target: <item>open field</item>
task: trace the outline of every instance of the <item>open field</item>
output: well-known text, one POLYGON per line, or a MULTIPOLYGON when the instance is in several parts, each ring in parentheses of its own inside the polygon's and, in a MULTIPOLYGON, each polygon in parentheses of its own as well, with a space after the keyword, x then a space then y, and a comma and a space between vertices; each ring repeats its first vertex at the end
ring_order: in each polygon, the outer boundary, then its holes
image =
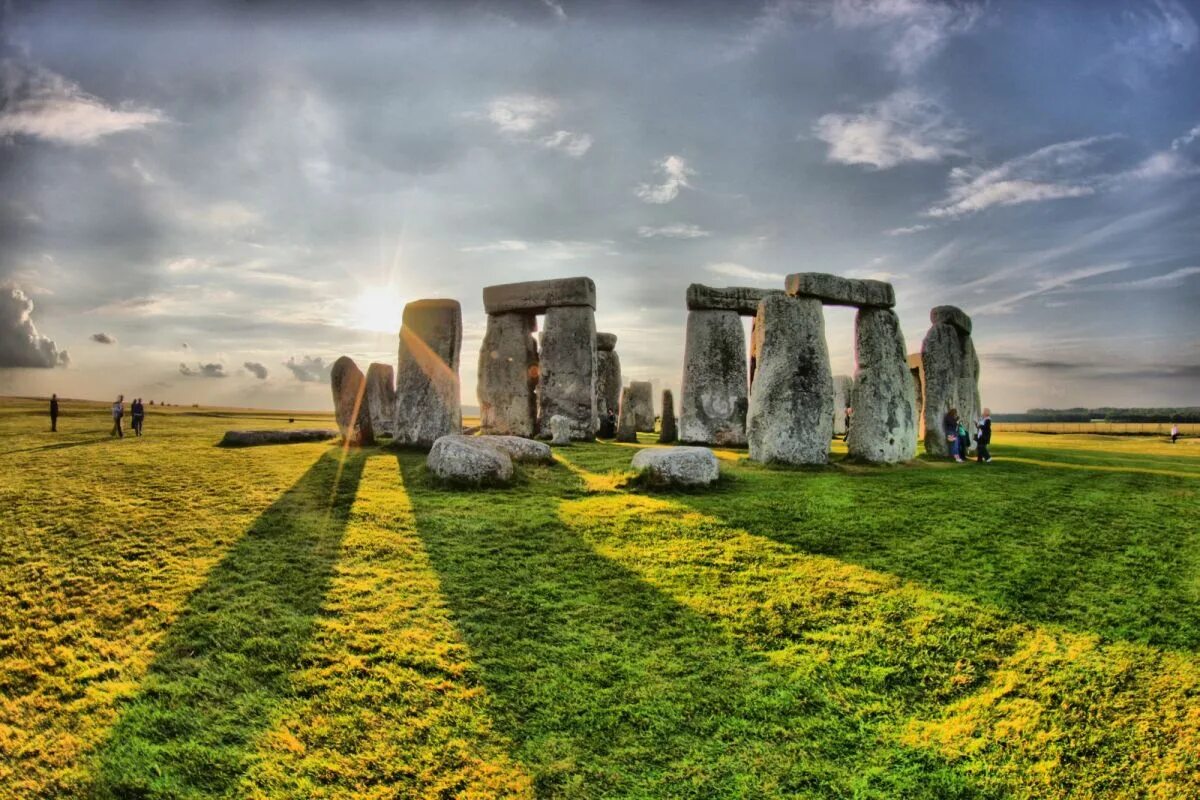
MULTIPOLYGON (((1168 422, 994 422, 993 426, 996 431, 1060 434, 1065 433, 1111 435, 1147 435, 1168 436, 1173 424, 1168 422)), ((1200 423, 1177 423, 1181 436, 1200 436, 1200 423)))
MULTIPOLYGON (((39 403, 0 401, 0 798, 531 797, 1182 798, 1200 796, 1200 445, 1153 438, 998 433, 990 466, 929 461, 893 468, 770 469, 745 462, 744 452, 722 451, 723 483, 713 492, 652 494, 625 486, 633 445, 596 444, 557 449, 558 464, 525 469, 515 489, 445 492, 429 482, 421 454, 315 444, 226 450, 213 446, 228 427, 287 427, 287 413, 149 409, 145 438, 112 441, 105 407, 69 405, 54 435, 39 403)), ((297 426, 331 425, 330 418, 309 414, 297 426)))

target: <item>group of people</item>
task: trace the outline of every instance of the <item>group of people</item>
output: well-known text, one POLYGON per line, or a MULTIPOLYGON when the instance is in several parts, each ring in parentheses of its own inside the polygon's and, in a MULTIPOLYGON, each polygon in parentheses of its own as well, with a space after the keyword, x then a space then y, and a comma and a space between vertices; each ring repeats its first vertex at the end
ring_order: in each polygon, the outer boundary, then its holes
MULTIPOLYGON (((957 409, 951 408, 944 417, 943 424, 949 446, 950 454, 957 462, 965 462, 971 446, 971 435, 964 420, 960 418, 957 409)), ((991 461, 989 448, 991 437, 991 428, 990 409, 984 408, 980 419, 976 420, 976 432, 975 436, 977 463, 987 463, 991 461)))
MULTIPOLYGON (((145 415, 145 408, 141 398, 135 398, 130 405, 130 417, 132 429, 138 437, 142 435, 145 415)), ((113 428, 109 436, 123 438, 122 422, 124 415, 124 396, 120 394, 112 406, 113 428)))

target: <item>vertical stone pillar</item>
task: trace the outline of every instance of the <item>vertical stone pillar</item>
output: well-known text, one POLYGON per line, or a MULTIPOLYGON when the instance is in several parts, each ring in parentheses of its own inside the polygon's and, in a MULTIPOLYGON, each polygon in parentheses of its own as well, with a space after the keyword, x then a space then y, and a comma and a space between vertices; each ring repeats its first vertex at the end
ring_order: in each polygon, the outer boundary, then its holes
POLYGON ((950 453, 943 422, 948 409, 957 409, 973 440, 976 429, 975 422, 980 412, 980 400, 978 388, 979 364, 971 337, 971 320, 964 312, 952 306, 939 306, 931 310, 931 326, 923 342, 921 356, 921 369, 924 380, 924 437, 926 452, 931 455, 946 456, 950 453))
POLYGON ((336 360, 332 366, 330 375, 332 395, 337 425, 345 442, 357 445, 369 445, 374 443, 374 435, 366 395, 367 385, 366 378, 353 360, 347 356, 342 356, 336 360))
POLYGON ((756 349, 759 354, 754 391, 750 398, 748 426, 750 459, 766 463, 799 464, 827 464, 832 435, 833 383, 825 335, 822 302, 817 298, 769 295, 760 302, 756 322, 756 349))
POLYGON ((367 405, 373 430, 376 435, 391 435, 393 429, 395 402, 394 370, 391 365, 375 362, 369 365, 366 375, 366 389, 367 405))
POLYGON ((393 438, 394 444, 427 448, 442 435, 462 433, 459 364, 462 339, 461 305, 455 300, 430 299, 410 302, 404 308, 399 341, 396 390, 397 398, 393 438))
POLYGON ((652 382, 647 381, 633 381, 629 384, 630 404, 634 415, 636 430, 640 432, 653 432, 655 428, 655 416, 652 396, 653 392, 652 382))
POLYGON ((477 394, 480 405, 482 433, 534 437, 536 430, 538 363, 538 347, 533 334, 536 330, 536 315, 515 312, 488 315, 487 325, 479 356, 477 394))
POLYGON ((747 361, 745 337, 739 314, 733 310, 691 310, 688 314, 682 389, 679 438, 681 442, 723 446, 744 446, 746 442, 746 416, 748 401, 747 361))
POLYGON ((847 432, 846 408, 852 405, 852 393, 854 382, 852 377, 844 375, 834 375, 833 379, 834 391, 833 416, 833 434, 845 436, 847 432))
POLYGON ((598 417, 604 418, 610 409, 615 415, 619 412, 622 383, 620 360, 615 350, 617 337, 610 333, 597 333, 597 353, 596 402, 598 417))
POLYGON ((597 365, 596 336, 593 308, 583 305, 550 307, 546 310, 541 345, 538 392, 538 430, 543 435, 550 434, 549 420, 557 414, 570 420, 573 440, 590 440, 594 438, 596 422, 596 397, 595 392, 597 365))
POLYGON ((914 387, 915 405, 915 425, 919 440, 923 440, 925 435, 924 404, 924 383, 921 353, 908 354, 907 360, 914 387))
POLYGON ((861 308, 857 313, 855 327, 855 352, 857 367, 855 381, 854 420, 847 437, 848 454, 853 458, 873 463, 895 463, 911 460, 916 454, 917 439, 914 421, 915 400, 911 375, 907 362, 906 349, 898 318, 891 309, 875 308, 861 308))
POLYGON ((633 392, 631 387, 625 387, 622 391, 620 410, 616 435, 616 442, 637 443, 636 413, 633 400, 633 392))
POLYGON ((661 402, 662 406, 660 437, 657 441, 661 444, 671 444, 677 441, 678 437, 677 425, 674 407, 673 394, 671 390, 667 389, 662 392, 661 402))

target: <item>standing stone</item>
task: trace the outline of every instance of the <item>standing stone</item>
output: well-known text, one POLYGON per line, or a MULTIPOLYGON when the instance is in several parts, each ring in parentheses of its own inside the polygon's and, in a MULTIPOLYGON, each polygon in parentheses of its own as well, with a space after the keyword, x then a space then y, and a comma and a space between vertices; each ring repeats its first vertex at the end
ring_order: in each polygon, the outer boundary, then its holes
POLYGON ((730 446, 746 445, 747 377, 747 355, 744 331, 737 310, 693 310, 688 313, 679 436, 681 442, 730 446))
POLYGON ((394 421, 396 398, 394 382, 394 370, 391 365, 375 362, 370 364, 366 376, 366 393, 368 409, 374 433, 378 435, 392 435, 394 421))
POLYGON ((833 434, 843 436, 847 434, 846 408, 852 405, 854 379, 846 375, 834 375, 833 380, 834 392, 833 415, 833 434))
POLYGON ((898 317, 891 309, 863 308, 857 312, 855 330, 855 352, 857 367, 854 396, 854 422, 847 436, 848 454, 853 458, 873 463, 895 463, 911 460, 916 455, 917 437, 914 422, 915 397, 907 361, 906 348, 898 317))
POLYGON ((343 438, 348 444, 367 445, 375 443, 366 395, 367 383, 365 377, 354 361, 347 356, 342 356, 335 361, 331 369, 330 377, 336 422, 343 438))
POLYGON ((924 404, 924 382, 921 353, 908 354, 907 361, 914 386, 915 404, 915 424, 919 440, 923 440, 925 435, 924 404))
POLYGON ((648 381, 633 381, 629 384, 630 396, 630 403, 634 415, 636 430, 640 432, 653 432, 655 427, 655 416, 652 397, 653 390, 652 383, 648 381))
POLYGON ((572 420, 562 415, 555 415, 549 420, 549 425, 552 439, 551 444, 560 446, 567 445, 571 443, 574 430, 572 420))
POLYGON ((773 295, 763 299, 759 306, 757 326, 759 360, 754 394, 750 398, 748 427, 750 458, 760 462, 790 464, 827 464, 832 436, 833 382, 825 337, 822 303, 819 299, 773 295))
POLYGON ((462 338, 462 318, 460 302, 453 300, 431 299, 410 302, 404 308, 399 340, 396 393, 397 397, 393 442, 398 445, 428 448, 441 436, 462 433, 459 363, 462 338))
POLYGON ((949 448, 943 423, 947 410, 956 408, 973 441, 980 409, 980 397, 978 387, 979 363, 970 333, 970 318, 952 305, 933 308, 931 315, 932 325, 923 342, 921 356, 921 369, 924 381, 924 437, 926 452, 931 455, 949 456, 949 448))
POLYGON ((662 391, 662 408, 660 436, 658 440, 659 444, 670 444, 676 442, 678 438, 677 426, 674 408, 673 393, 668 389, 662 391))
POLYGON ((636 413, 632 386, 623 388, 621 399, 619 420, 616 435, 616 442, 637 443, 636 413))
POLYGON ((596 335, 593 308, 586 306, 563 306, 547 308, 541 340, 541 354, 538 393, 539 400, 538 427, 542 435, 550 434, 549 422, 554 415, 565 416, 571 427, 571 439, 590 440, 594 438, 596 422, 596 396, 595 391, 597 366, 596 335))
POLYGON ((537 342, 533 335, 536 330, 536 316, 525 313, 489 314, 479 357, 477 393, 480 405, 482 433, 531 437, 535 434, 537 403, 538 357, 537 342))
POLYGON ((622 385, 620 360, 615 350, 617 336, 607 333, 597 333, 597 362, 596 395, 597 414, 600 420, 605 419, 609 410, 616 414, 619 410, 622 385))

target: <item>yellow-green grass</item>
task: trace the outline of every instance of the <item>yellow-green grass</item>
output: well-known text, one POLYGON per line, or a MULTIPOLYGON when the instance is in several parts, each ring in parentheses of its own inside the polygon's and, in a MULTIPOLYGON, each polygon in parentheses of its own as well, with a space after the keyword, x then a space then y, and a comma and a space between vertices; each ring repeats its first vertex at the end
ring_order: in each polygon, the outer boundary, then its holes
POLYGON ((723 479, 713 492, 656 493, 634 489, 625 470, 636 445, 597 444, 559 449, 555 466, 523 468, 514 488, 450 491, 433 484, 418 453, 311 444, 226 450, 215 446, 225 428, 329 425, 327 416, 152 408, 143 439, 110 440, 105 406, 70 403, 54 435, 39 403, 0 400, 0 797, 1191 797, 1200 795, 1200 448, 1116 437, 1000 434, 990 466, 929 460, 894 468, 771 469, 746 462, 743 451, 720 451, 723 479))

